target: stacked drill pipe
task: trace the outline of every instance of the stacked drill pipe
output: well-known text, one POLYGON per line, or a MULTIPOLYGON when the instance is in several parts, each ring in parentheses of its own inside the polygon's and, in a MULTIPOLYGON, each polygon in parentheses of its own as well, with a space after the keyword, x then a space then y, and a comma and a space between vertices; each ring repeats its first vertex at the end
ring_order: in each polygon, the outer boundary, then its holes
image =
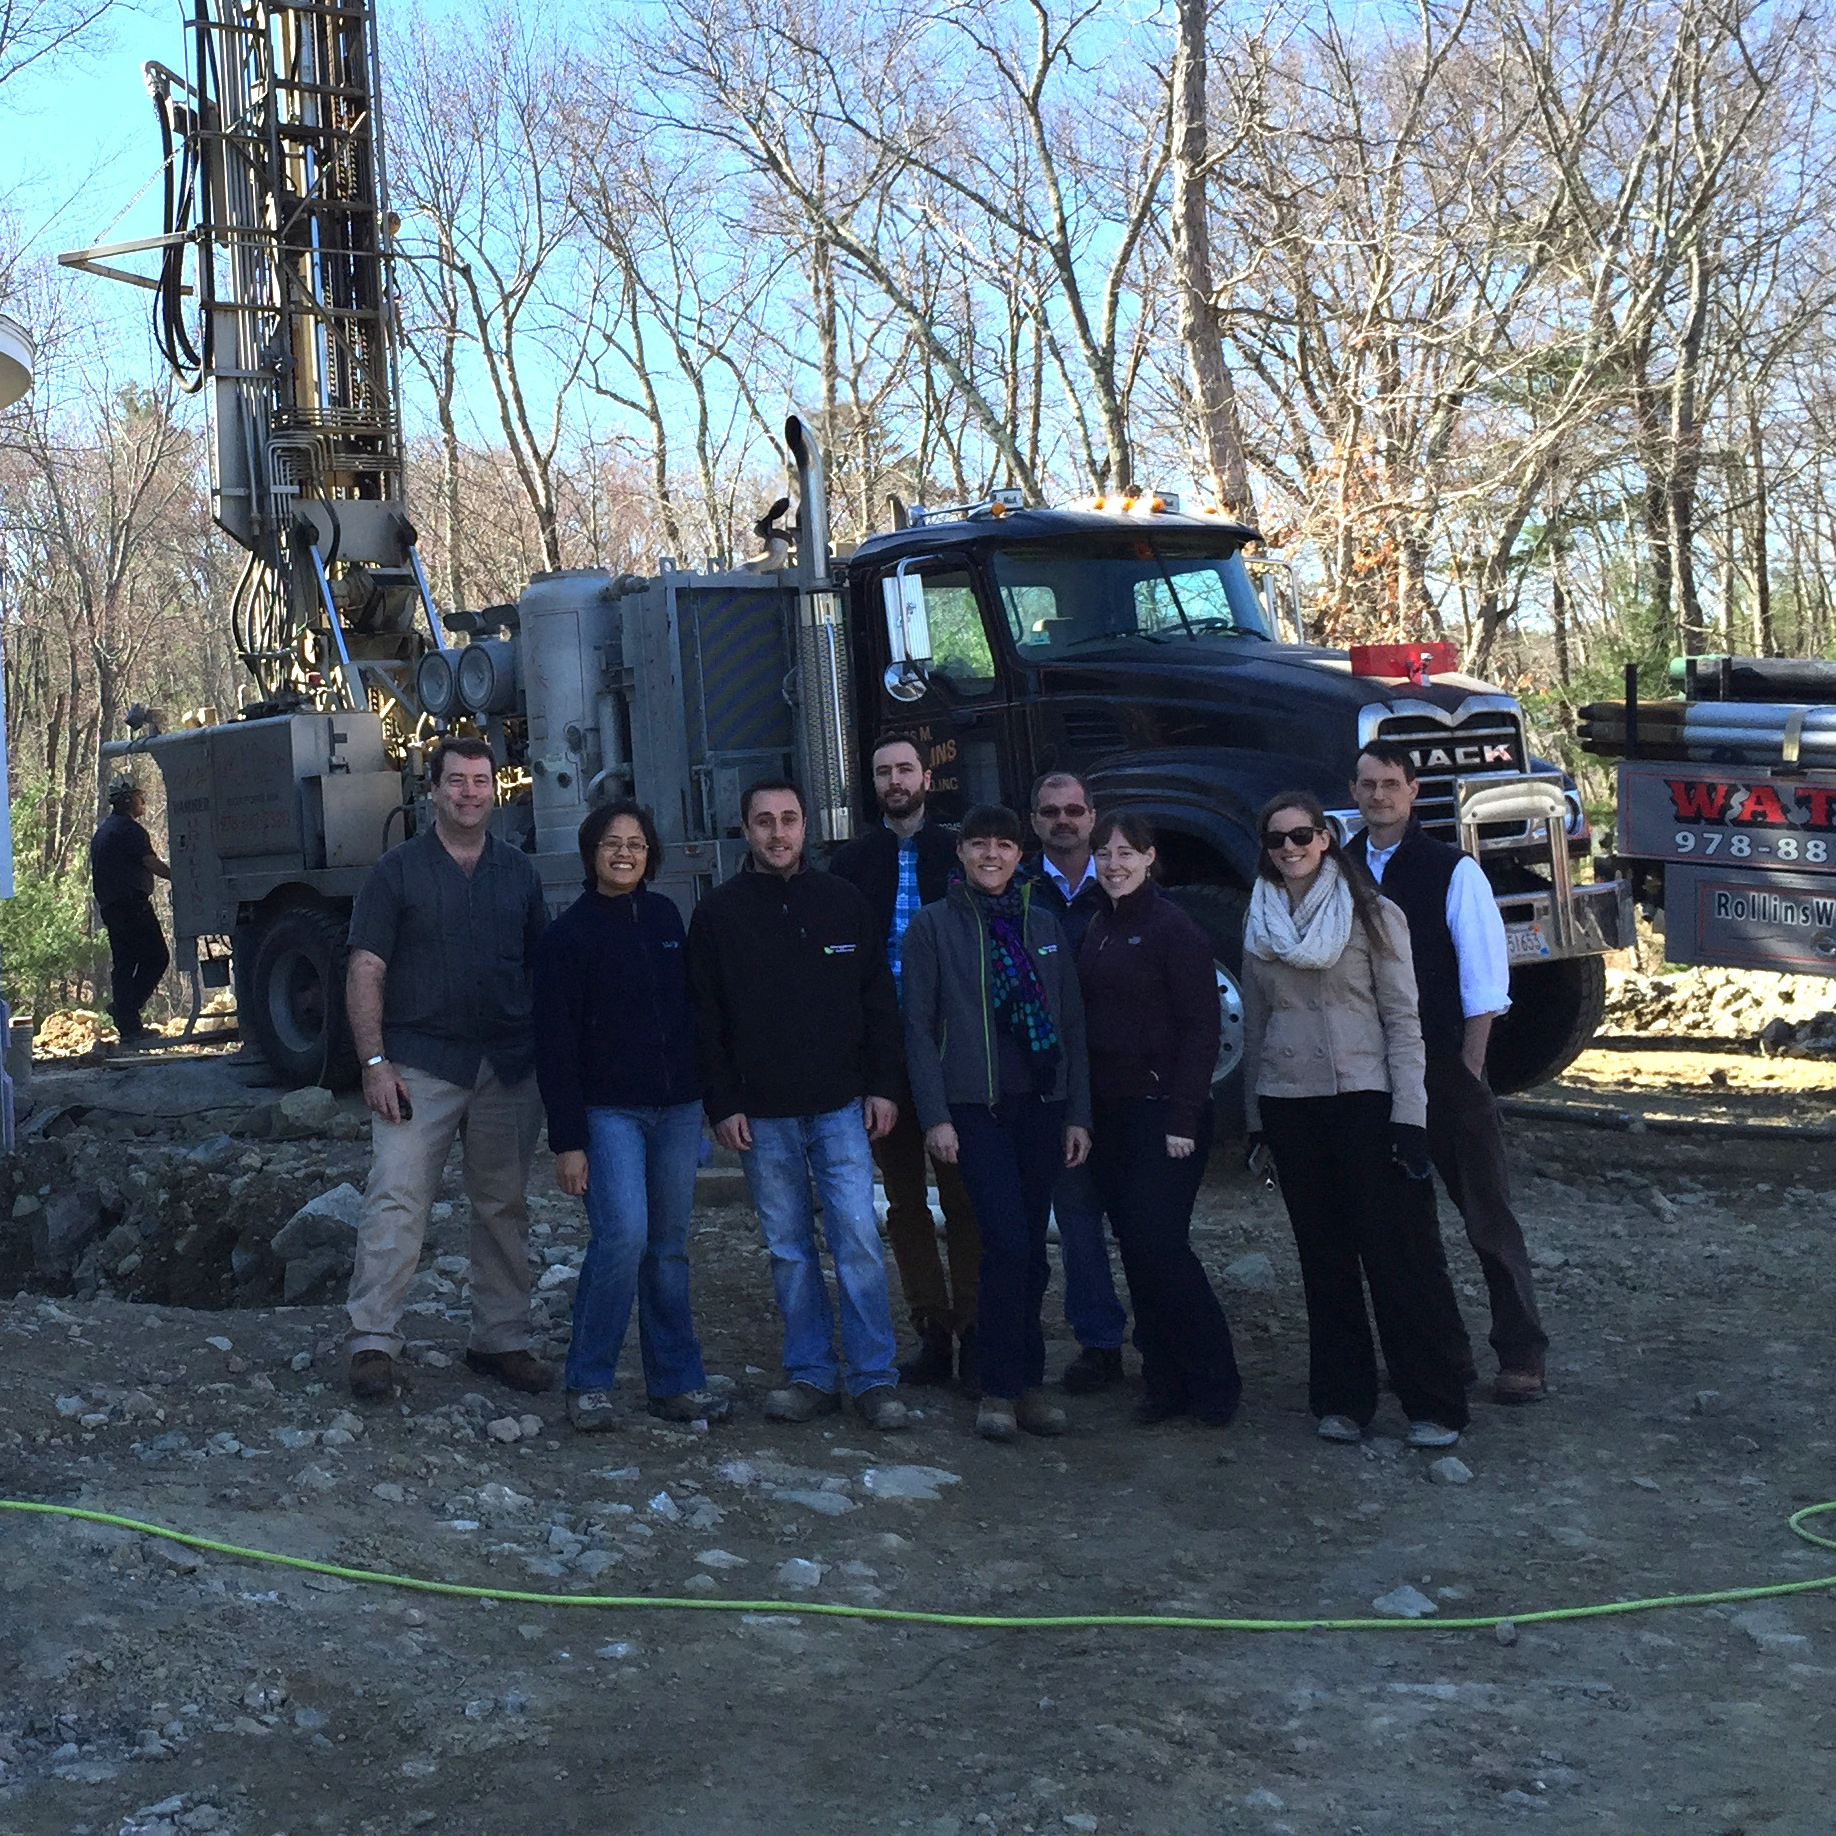
POLYGON ((1671 659, 1668 672, 1670 682, 1692 701, 1715 700, 1747 703, 1836 704, 1836 660, 1731 655, 1671 659))
POLYGON ((1799 764, 1809 767, 1836 768, 1836 707, 1744 702, 1641 702, 1632 711, 1637 728, 1628 747, 1628 711, 1626 702, 1591 703, 1580 709, 1579 735, 1583 748, 1597 755, 1699 763, 1768 766, 1799 764), (1795 731, 1795 758, 1789 746, 1795 731))

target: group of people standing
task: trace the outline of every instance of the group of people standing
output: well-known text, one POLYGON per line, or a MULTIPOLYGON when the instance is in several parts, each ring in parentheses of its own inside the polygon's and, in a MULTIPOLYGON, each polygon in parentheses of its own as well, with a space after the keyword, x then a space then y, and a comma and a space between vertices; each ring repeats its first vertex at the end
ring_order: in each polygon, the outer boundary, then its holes
MULTIPOLYGON (((1111 1274, 1106 1232, 1120 1250, 1144 1384, 1136 1418, 1228 1425, 1243 1391, 1226 1317, 1190 1240, 1191 1216, 1212 1143, 1220 1018, 1212 942, 1157 885, 1154 831, 1127 809, 1099 815, 1077 777, 1051 773, 1033 788, 1031 863, 1019 814, 983 804, 950 829, 929 819, 930 772, 910 739, 890 736, 871 757, 880 820, 821 868, 808 857, 802 793, 784 779, 754 783, 741 801, 747 860, 684 921, 653 885, 663 852, 650 814, 632 802, 596 807, 579 830, 585 891, 549 926, 532 863, 488 835, 490 755, 477 741, 445 741, 431 763, 435 827, 383 857, 352 917, 349 1009, 377 1143, 350 1302, 353 1392, 381 1397, 394 1385, 401 1312, 446 1152, 461 1133, 472 1216, 473 1368, 529 1392, 554 1383, 528 1346, 525 1184, 543 1109, 559 1185, 584 1200, 590 1226, 565 1374, 568 1419, 587 1432, 616 1422, 615 1370, 635 1307, 647 1410, 667 1420, 722 1419, 731 1404, 709 1391, 691 1305, 687 1240, 704 1127, 739 1159, 760 1224, 783 1328, 783 1382, 764 1399, 768 1419, 803 1423, 850 1405, 869 1428, 905 1427, 900 1387, 957 1384, 989 1440, 1064 1433, 1068 1417, 1046 1388, 1043 1311, 1054 1217, 1077 1353, 1059 1381, 1074 1396, 1119 1382, 1127 1315, 1111 1274), (899 1364, 873 1190, 875 1166, 917 1347, 899 1364), (941 1255, 928 1190, 934 1178, 943 1219, 941 1255)), ((1466 1423, 1473 1364, 1437 1231, 1431 1162, 1465 1215, 1492 1297, 1500 1402, 1541 1395, 1544 1345, 1482 1065, 1489 1019, 1506 1005, 1503 930, 1477 865, 1410 825, 1415 776, 1406 754, 1377 743, 1360 757, 1355 791, 1368 826, 1347 849, 1310 795, 1277 797, 1265 812, 1243 942, 1251 1162, 1278 1175, 1299 1251, 1311 1332, 1311 1403, 1324 1439, 1357 1440, 1379 1394, 1364 1292, 1415 1444, 1449 1445, 1466 1423)))

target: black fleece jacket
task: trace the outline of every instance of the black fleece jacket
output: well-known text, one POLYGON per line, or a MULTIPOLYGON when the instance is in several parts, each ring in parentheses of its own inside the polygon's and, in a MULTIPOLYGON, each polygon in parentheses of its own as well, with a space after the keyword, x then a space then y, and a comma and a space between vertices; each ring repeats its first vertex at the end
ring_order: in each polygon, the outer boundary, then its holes
POLYGON ((741 871, 707 895, 696 908, 688 934, 690 985, 695 1007, 697 1052, 707 1114, 716 1124, 735 1114, 771 1118, 822 1114, 869 1095, 897 1101, 903 1085, 902 1026, 881 928, 866 897, 845 879, 806 866, 788 879, 755 869, 750 857, 741 871))
POLYGON ((1195 1136, 1219 1051, 1220 1021, 1212 948, 1200 926, 1149 882, 1116 903, 1103 893, 1082 945, 1078 966, 1084 999, 1093 1102, 1098 1109, 1113 1112, 1145 1097, 1167 1100, 1167 1133, 1195 1136))
POLYGON ((684 928, 677 906, 668 898, 642 886, 631 895, 608 896, 590 888, 547 929, 536 951, 534 998, 536 1072, 547 1116, 549 1146, 556 1153, 586 1149, 588 1107, 666 1107, 694 1101, 702 1093, 694 1053, 694 1016, 689 997, 684 928))
MULTIPOLYGON (((830 860, 829 870, 857 886, 866 895, 878 919, 883 937, 890 933, 897 900, 899 838, 881 821, 840 848, 830 860)), ((920 905, 943 899, 957 865, 957 831, 927 819, 915 834, 920 905)))

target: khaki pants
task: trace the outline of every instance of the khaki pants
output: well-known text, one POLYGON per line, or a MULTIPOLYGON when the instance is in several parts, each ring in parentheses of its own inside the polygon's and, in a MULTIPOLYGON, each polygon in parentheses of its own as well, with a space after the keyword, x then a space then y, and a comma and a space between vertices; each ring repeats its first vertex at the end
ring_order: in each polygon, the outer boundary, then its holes
POLYGON ((413 1120, 395 1124, 373 1117, 373 1155, 347 1308, 351 1322, 347 1351, 379 1350, 397 1358, 404 1347, 399 1325, 406 1292, 415 1276, 432 1203, 455 1134, 463 1139, 463 1180, 470 1207, 471 1349, 497 1353, 528 1348, 530 1340, 526 1184, 543 1117, 534 1075, 511 1087, 500 1082, 487 1060, 471 1090, 412 1068, 397 1067, 412 1101, 413 1120))

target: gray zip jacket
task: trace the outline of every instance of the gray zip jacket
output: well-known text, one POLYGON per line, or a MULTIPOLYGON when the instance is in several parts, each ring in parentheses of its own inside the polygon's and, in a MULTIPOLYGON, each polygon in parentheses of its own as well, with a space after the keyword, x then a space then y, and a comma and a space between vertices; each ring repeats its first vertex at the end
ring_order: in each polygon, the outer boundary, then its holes
MULTIPOLYGON (((912 920, 902 942, 902 1004, 906 1029, 907 1070, 920 1125, 927 1129, 950 1121, 950 1104, 994 1105, 1000 1097, 995 1011, 990 991, 986 923, 966 888, 957 883, 943 900, 923 907, 912 920)), ((1089 1128, 1091 1119, 1084 1012, 1075 959, 1059 921, 1024 889, 1022 934, 1044 992, 1062 1047, 1054 1088, 1043 1096, 1067 1103, 1066 1125, 1089 1128)))

